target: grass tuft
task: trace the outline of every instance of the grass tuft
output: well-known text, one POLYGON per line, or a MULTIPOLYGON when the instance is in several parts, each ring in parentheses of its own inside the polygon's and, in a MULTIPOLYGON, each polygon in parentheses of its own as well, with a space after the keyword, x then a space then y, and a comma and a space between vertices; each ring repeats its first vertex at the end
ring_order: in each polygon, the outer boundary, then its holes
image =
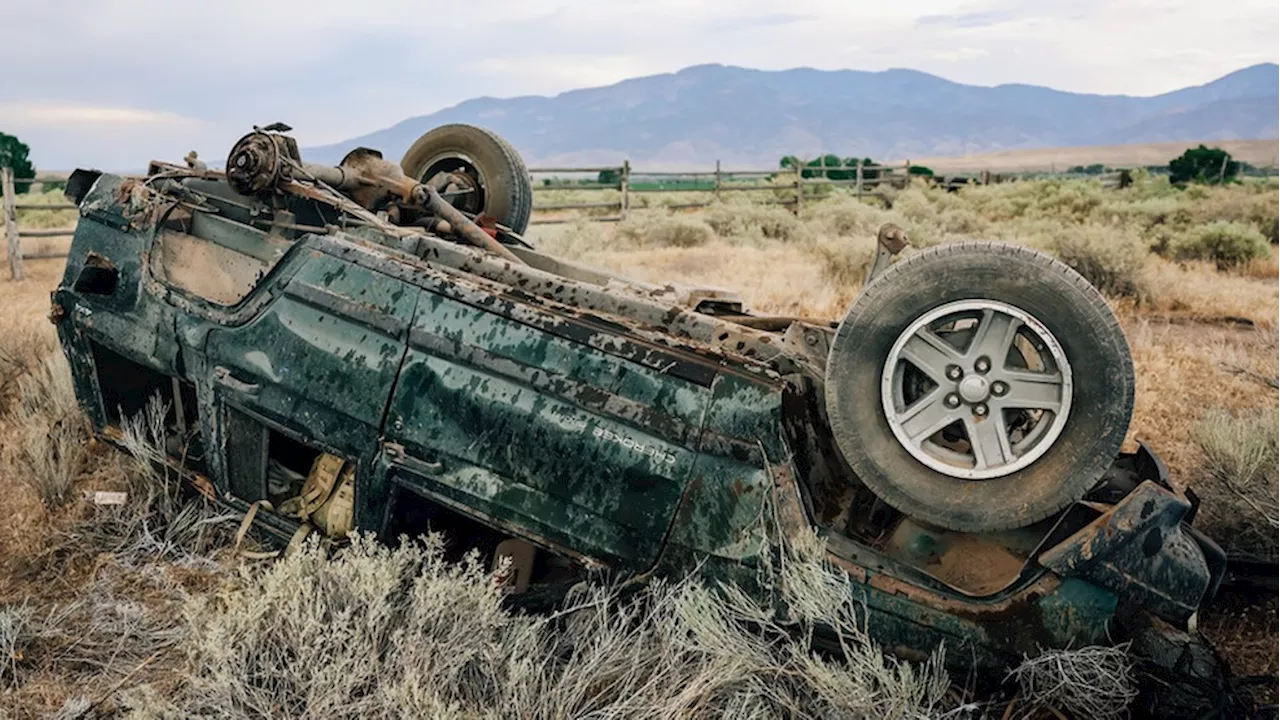
POLYGON ((645 216, 629 219, 619 223, 615 231, 615 239, 628 246, 649 248, 666 247, 689 248, 705 244, 714 238, 715 233, 711 226, 697 218, 681 215, 667 215, 663 216, 645 216))
POLYGON ((1140 297, 1146 294, 1144 275, 1149 253, 1143 242, 1136 234, 1097 226, 1081 225, 1063 227, 1052 235, 1046 248, 1105 294, 1116 297, 1140 297))
POLYGON ((63 507, 72 497, 73 484, 84 463, 89 436, 87 423, 77 403, 68 364, 60 351, 45 356, 32 371, 17 378, 17 402, 13 411, 19 442, 13 449, 8 463, 20 480, 36 491, 44 505, 51 510, 63 507))
POLYGON ((1172 242, 1173 254, 1180 259, 1207 260, 1216 263, 1220 270, 1233 268, 1270 255, 1269 241, 1257 229, 1238 222, 1217 221, 1192 229, 1172 242))
POLYGON ((1220 540, 1235 554, 1275 559, 1278 553, 1276 532, 1280 527, 1280 499, 1277 486, 1280 463, 1280 415, 1274 407, 1268 410, 1232 413, 1222 410, 1209 411, 1193 429, 1193 438, 1203 457, 1203 468, 1218 491, 1211 500, 1217 505, 1210 510, 1220 540))

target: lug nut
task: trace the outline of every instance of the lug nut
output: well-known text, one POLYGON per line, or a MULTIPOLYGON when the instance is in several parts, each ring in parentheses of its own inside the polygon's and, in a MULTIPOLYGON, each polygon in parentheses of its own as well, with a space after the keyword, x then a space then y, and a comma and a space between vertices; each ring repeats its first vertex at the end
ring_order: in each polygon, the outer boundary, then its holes
POLYGON ((960 403, 960 399, 957 395, 953 393, 954 394, 948 394, 945 399, 945 403, 948 407, 953 408, 958 407, 960 403))
POLYGON ((986 415, 988 411, 986 404, 979 403, 974 408, 974 412, 977 416, 981 417, 986 415))
POLYGON ((976 371, 980 373, 986 373, 990 368, 990 362, 988 358, 984 356, 977 359, 975 366, 976 371))
POLYGON ((998 381, 992 384, 992 393, 998 396, 1003 396, 1008 390, 1007 384, 1003 382, 998 381))
POLYGON ((951 365, 946 369, 946 376, 952 380, 957 380, 961 378, 963 374, 962 370, 959 366, 951 365))

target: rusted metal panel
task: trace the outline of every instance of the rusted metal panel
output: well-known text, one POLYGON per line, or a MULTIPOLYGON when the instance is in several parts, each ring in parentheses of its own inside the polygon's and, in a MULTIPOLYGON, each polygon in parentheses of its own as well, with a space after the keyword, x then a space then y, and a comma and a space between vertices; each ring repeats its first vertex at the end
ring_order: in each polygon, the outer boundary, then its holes
POLYGON ((1184 624, 1198 608, 1211 584, 1211 574, 1199 544, 1182 530, 1181 523, 1191 506, 1186 498, 1147 480, 1095 520, 1061 543, 1040 554, 1039 562, 1062 575, 1078 577, 1122 595, 1137 604, 1172 622, 1184 624))

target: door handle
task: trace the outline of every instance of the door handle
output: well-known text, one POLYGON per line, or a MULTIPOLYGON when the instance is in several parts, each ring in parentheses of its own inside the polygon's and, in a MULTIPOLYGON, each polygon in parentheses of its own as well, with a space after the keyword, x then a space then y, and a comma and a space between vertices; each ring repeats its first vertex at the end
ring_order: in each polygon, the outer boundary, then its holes
POLYGON ((406 453, 403 445, 396 443, 384 443, 383 447, 384 453, 389 460, 415 471, 423 475, 435 476, 441 474, 444 470, 444 463, 440 461, 430 461, 415 457, 406 453))
POLYGON ((243 381, 235 377, 228 368, 221 366, 216 366, 213 371, 213 377, 214 381, 223 386, 242 394, 252 396, 256 396, 261 389, 261 385, 256 383, 251 383, 243 381))

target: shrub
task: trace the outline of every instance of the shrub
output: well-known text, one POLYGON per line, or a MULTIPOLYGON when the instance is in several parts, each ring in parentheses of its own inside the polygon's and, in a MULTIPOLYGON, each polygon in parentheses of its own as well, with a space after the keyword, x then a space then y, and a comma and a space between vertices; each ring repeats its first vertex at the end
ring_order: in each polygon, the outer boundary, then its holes
POLYGON ((1270 253, 1268 240, 1254 228, 1234 222, 1218 221, 1196 228, 1173 240, 1172 249, 1178 259, 1198 259, 1214 261, 1222 270, 1259 258, 1267 257, 1270 253))
POLYGON ((1142 278, 1148 255, 1148 251, 1143 242, 1132 233, 1094 225, 1060 227, 1047 239, 1046 248, 1105 294, 1113 296, 1142 297, 1144 289, 1142 278))
POLYGON ((835 287, 840 289, 855 288, 862 285, 873 261, 876 250, 873 243, 855 243, 846 239, 815 242, 807 248, 819 260, 824 278, 835 287))
POLYGON ((77 403, 68 364, 62 353, 50 353, 31 372, 17 379, 18 401, 14 411, 20 441, 11 458, 19 477, 37 493, 46 507, 53 509, 64 505, 72 496, 72 486, 86 456, 87 423, 77 403))
MULTIPOLYGON (((1218 528, 1214 535, 1229 542, 1230 550, 1273 559, 1277 553, 1276 529, 1280 527, 1280 501, 1277 497, 1277 470, 1280 460, 1277 448, 1280 443, 1280 415, 1273 409, 1233 414, 1223 410, 1214 410, 1207 413, 1193 430, 1194 440, 1203 457, 1203 468, 1219 492, 1235 501, 1212 509, 1212 516, 1218 528)), ((1206 509, 1215 503, 1205 503, 1206 509)))
POLYGON ((902 224, 895 215, 843 194, 813 205, 808 212, 811 221, 827 232, 839 236, 874 236, 883 222, 898 222, 902 224))
POLYGON ((638 247, 692 247, 704 244, 712 239, 715 234, 712 228, 706 222, 690 216, 673 215, 656 217, 650 216, 634 216, 620 223, 615 230, 615 238, 622 242, 638 247))
POLYGON ((893 210, 907 219, 919 222, 936 222, 938 218, 938 212, 926 191, 914 185, 898 193, 893 199, 893 210))
POLYGON ((32 610, 25 605, 0 606, 0 683, 17 684, 17 661, 22 658, 26 647, 32 639, 32 610))
POLYGON ((1096 214, 1110 223, 1125 225, 1132 224, 1145 231, 1162 226, 1184 226, 1189 217, 1189 209, 1175 196, 1159 196, 1133 200, 1127 199, 1118 199, 1106 203, 1099 208, 1096 214))
POLYGON ((1032 185, 1032 203, 1029 210, 1033 215, 1084 222, 1103 204, 1104 198, 1103 191, 1096 181, 1085 181, 1049 180, 1032 185))
POLYGON ((722 238, 740 237, 759 237, 789 241, 798 239, 803 231, 802 223, 793 213, 779 206, 746 202, 744 203, 714 203, 698 215, 722 238))
POLYGON ((948 684, 939 654, 918 666, 890 660, 856 627, 857 601, 845 575, 826 566, 807 549, 780 568, 782 593, 800 626, 794 634, 773 622, 774 612, 730 587, 715 591, 695 581, 649 584, 624 598, 616 586, 584 584, 549 618, 513 613, 503 606, 502 593, 474 553, 457 565, 445 562, 440 537, 429 536, 391 548, 357 535, 330 560, 315 541, 258 572, 244 572, 236 586, 215 601, 196 599, 188 606, 187 677, 178 696, 139 691, 127 699, 137 716, 222 717, 614 717, 862 717, 919 718, 936 716, 948 684), (847 651, 844 660, 822 658, 810 652, 807 634, 819 620, 835 630, 847 651))
POLYGON ((4 414, 10 392, 16 388, 17 381, 20 377, 33 371, 43 358, 55 349, 55 337, 46 325, 37 326, 27 323, 18 323, 13 326, 4 328, 4 332, 0 332, 0 417, 4 414))

